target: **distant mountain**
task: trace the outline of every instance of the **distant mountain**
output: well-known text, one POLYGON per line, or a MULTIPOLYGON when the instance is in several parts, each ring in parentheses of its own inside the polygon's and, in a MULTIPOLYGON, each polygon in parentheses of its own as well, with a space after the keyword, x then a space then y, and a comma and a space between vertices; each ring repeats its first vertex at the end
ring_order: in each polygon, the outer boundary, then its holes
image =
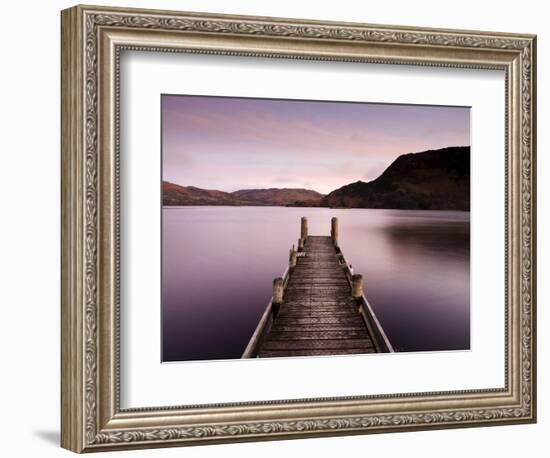
POLYGON ((191 186, 182 186, 168 182, 163 182, 162 187, 163 201, 163 205, 245 205, 248 203, 239 203, 230 193, 214 190, 207 190, 191 186))
POLYGON ((346 185, 324 196, 313 190, 292 188, 248 189, 229 193, 216 190, 208 190, 190 186, 183 186, 163 181, 163 206, 176 205, 271 206, 335 207, 340 208, 392 208, 397 209, 470 210, 470 147, 450 147, 441 149, 401 155, 376 179, 367 183, 360 181, 346 185))
POLYGON ((241 190, 230 193, 214 190, 207 190, 191 186, 182 186, 164 181, 162 190, 163 194, 163 205, 167 206, 174 205, 215 205, 238 206, 319 206, 319 202, 323 195, 311 190, 286 188, 282 189, 275 188, 267 189, 263 189, 241 190))
POLYGON ((268 189, 253 189, 236 191, 230 194, 238 199, 255 202, 261 205, 285 206, 289 205, 312 204, 308 206, 318 206, 323 195, 315 191, 306 189, 294 188, 272 188, 268 189))
POLYGON ((376 179, 367 183, 360 181, 344 186, 330 193, 321 200, 321 206, 349 208, 383 208, 406 209, 427 209, 438 210, 443 209, 470 210, 470 146, 466 147, 451 147, 435 150, 401 155, 376 179))

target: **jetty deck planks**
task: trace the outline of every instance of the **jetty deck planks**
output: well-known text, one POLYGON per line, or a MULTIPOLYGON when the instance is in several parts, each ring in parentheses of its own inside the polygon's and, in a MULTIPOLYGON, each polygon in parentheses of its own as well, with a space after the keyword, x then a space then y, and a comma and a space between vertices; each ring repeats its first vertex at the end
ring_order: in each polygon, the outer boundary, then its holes
POLYGON ((330 236, 308 236, 303 249, 304 255, 298 257, 284 293, 284 299, 269 331, 258 352, 258 357, 276 357, 376 353, 376 348, 361 316, 358 312, 356 302, 352 296, 352 291, 343 268, 339 261, 333 241, 330 236))

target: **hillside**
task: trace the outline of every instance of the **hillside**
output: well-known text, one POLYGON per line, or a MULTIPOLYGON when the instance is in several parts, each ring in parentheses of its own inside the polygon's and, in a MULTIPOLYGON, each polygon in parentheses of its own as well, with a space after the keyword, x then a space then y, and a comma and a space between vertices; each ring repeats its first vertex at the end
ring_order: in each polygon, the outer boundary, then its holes
POLYGON ((259 189, 241 190, 231 193, 231 195, 239 199, 258 203, 264 205, 283 206, 304 203, 315 204, 311 206, 318 206, 319 202, 323 195, 315 191, 311 190, 295 188, 272 188, 268 189, 259 189))
POLYGON ((238 206, 319 206, 319 201, 324 196, 312 190, 287 188, 281 189, 276 188, 266 189, 241 190, 231 193, 215 190, 208 190, 199 188, 192 186, 182 186, 168 182, 163 182, 163 205, 167 206, 174 205, 178 206, 195 205, 215 205, 238 206))
POLYGON ((449 147, 441 149, 401 155, 376 179, 367 183, 360 181, 339 188, 321 199, 321 206, 348 208, 384 208, 407 209, 427 209, 438 210, 442 209, 469 210, 470 206, 470 147, 449 147))
POLYGON ((252 204, 248 202, 242 202, 230 194, 222 191, 201 189, 193 186, 182 186, 168 182, 162 182, 163 205, 167 206, 174 205, 248 205, 252 204))

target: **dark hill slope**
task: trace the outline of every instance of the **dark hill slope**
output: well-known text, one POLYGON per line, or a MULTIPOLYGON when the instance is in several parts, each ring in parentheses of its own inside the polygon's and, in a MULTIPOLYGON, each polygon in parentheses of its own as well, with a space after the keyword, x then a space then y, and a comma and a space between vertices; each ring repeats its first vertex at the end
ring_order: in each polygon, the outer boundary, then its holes
POLYGON ((243 199, 249 201, 256 202, 261 205, 273 205, 282 206, 303 203, 307 203, 313 206, 317 206, 323 195, 315 191, 306 189, 296 188, 271 188, 267 189, 257 189, 241 190, 231 193, 231 195, 239 199, 243 199))
POLYGON ((462 210, 470 210, 470 147, 450 147, 418 153, 412 153, 399 156, 377 179, 367 183, 360 181, 344 186, 332 192, 321 200, 321 205, 331 207, 356 208, 424 209, 441 210, 445 209, 462 210))

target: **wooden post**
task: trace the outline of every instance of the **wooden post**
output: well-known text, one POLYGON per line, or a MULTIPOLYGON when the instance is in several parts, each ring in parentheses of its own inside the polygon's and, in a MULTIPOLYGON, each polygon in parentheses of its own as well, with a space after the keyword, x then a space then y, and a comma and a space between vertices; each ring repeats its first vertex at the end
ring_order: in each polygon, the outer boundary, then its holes
POLYGON ((332 217, 331 222, 331 238, 334 244, 337 245, 338 239, 338 218, 336 217, 332 217))
POLYGON ((289 267, 292 269, 296 266, 297 262, 297 253, 294 248, 294 246, 293 246, 290 253, 289 267))
POLYGON ((302 217, 301 220, 301 237, 304 241, 307 239, 308 235, 308 222, 306 217, 302 217))
POLYGON ((362 298, 363 294, 363 279, 362 275, 358 274, 354 274, 353 276, 352 274, 352 295, 354 299, 358 300, 362 298))
POLYGON ((274 279, 273 284, 273 290, 272 309, 273 317, 276 318, 283 300, 283 279, 280 277, 274 279))
POLYGON ((294 243, 289 251, 289 263, 292 258, 293 253, 295 250, 295 246, 294 243))
POLYGON ((283 279, 280 277, 274 279, 273 284, 273 302, 279 304, 283 302, 283 279))

